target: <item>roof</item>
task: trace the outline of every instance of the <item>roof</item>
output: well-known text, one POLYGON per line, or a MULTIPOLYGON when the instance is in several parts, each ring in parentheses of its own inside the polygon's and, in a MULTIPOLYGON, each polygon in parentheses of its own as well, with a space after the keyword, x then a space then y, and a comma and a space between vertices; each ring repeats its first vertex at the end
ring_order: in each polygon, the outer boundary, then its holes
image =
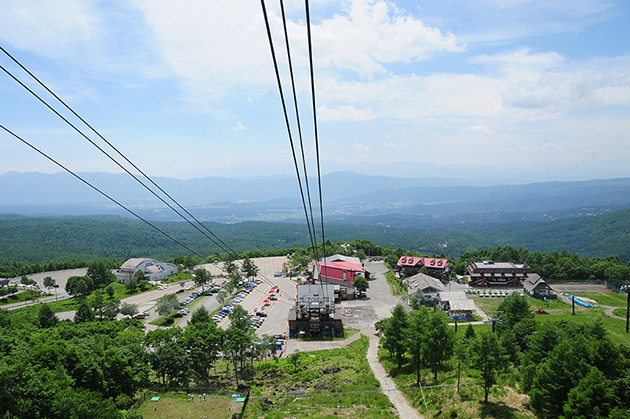
POLYGON ((161 265, 160 264, 160 262, 154 259, 148 258, 130 258, 125 262, 121 265, 120 270, 136 270, 139 265, 146 261, 153 262, 153 264, 161 265))
POLYGON ((344 270, 358 272, 366 272, 360 265, 356 265, 352 263, 345 261, 334 261, 329 263, 317 262, 319 266, 322 266, 326 268, 331 268, 344 270))
POLYGON ((432 258, 422 257, 406 256, 402 256, 399 260, 397 264, 399 266, 416 266, 419 264, 428 268, 439 269, 444 269, 448 263, 447 259, 432 258))
POLYGON ((442 283, 441 281, 435 278, 428 275, 421 273, 412 276, 406 279, 409 283, 409 290, 411 291, 416 289, 424 290, 428 288, 432 288, 439 292, 446 291, 446 287, 442 283))
POLYGON ((330 297, 334 296, 334 285, 329 285, 319 284, 317 285, 308 284, 304 285, 297 285, 297 298, 308 296, 318 297, 319 296, 325 296, 330 297))
POLYGON ((466 299, 462 300, 453 300, 449 302, 450 310, 451 311, 474 311, 476 310, 476 306, 474 301, 469 299, 466 299))
POLYGON ((452 303, 453 301, 460 300, 466 300, 468 299, 464 291, 445 291, 439 293, 439 297, 441 301, 448 301, 452 303))
POLYGON ((495 262, 491 260, 484 261, 479 261, 471 262, 470 266, 477 269, 505 270, 507 271, 520 270, 526 270, 531 269, 526 263, 520 262, 495 262))
POLYGON ((544 280, 537 274, 530 274, 523 282, 523 286, 527 289, 531 291, 532 291, 541 285, 549 287, 548 286, 544 280))
POLYGON ((336 254, 325 258, 321 258, 320 261, 327 264, 327 265, 333 262, 348 262, 355 265, 360 266, 361 266, 361 261, 359 258, 336 254))

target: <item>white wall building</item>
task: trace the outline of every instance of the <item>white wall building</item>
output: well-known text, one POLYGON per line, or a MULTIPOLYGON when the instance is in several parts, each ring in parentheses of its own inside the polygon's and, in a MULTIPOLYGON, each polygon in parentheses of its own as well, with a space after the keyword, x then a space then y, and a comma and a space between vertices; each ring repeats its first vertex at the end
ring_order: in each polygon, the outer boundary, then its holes
POLYGON ((130 282, 136 272, 140 270, 144 272, 146 279, 150 281, 160 281, 164 280, 169 276, 176 274, 178 272, 178 268, 175 264, 160 262, 154 259, 140 258, 133 258, 128 260, 117 270, 116 274, 118 282, 121 283, 126 284, 130 282))

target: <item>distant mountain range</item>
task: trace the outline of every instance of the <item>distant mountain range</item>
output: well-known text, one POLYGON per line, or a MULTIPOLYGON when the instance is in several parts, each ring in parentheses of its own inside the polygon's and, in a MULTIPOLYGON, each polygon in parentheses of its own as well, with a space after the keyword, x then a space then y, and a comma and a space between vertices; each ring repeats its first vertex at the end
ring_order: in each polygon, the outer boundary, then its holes
MULTIPOLYGON (((362 175, 350 172, 337 172, 322 177, 324 212, 327 220, 340 223, 381 224, 419 228, 434 227, 451 228, 462 223, 478 223, 525 220, 545 220, 604 213, 630 207, 630 178, 568 182, 549 182, 508 185, 490 185, 486 182, 439 178, 401 178, 362 175)), ((200 219, 222 222, 257 221, 278 221, 301 222, 304 216, 297 181, 289 176, 278 176, 273 178, 233 179, 212 177, 187 180, 157 177, 152 179, 200 219)), ((84 215, 105 214, 131 216, 125 211, 67 173, 48 174, 11 172, 0 176, 0 212, 27 215, 84 215)), ((126 174, 97 173, 82 173, 83 177, 112 197, 148 219, 170 221, 180 219, 177 215, 126 174)), ((310 180, 313 206, 318 204, 317 182, 310 180)))

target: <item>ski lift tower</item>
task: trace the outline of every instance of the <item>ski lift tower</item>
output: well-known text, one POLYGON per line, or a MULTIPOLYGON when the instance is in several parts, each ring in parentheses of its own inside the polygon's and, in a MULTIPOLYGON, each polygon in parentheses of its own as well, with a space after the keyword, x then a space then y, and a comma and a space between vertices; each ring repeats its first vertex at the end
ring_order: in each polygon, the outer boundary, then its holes
POLYGON ((495 325, 503 323, 501 319, 501 315, 503 314, 503 311, 495 311, 491 312, 488 312, 488 320, 485 320, 484 323, 491 323, 492 325, 492 331, 494 334, 495 330, 495 325))

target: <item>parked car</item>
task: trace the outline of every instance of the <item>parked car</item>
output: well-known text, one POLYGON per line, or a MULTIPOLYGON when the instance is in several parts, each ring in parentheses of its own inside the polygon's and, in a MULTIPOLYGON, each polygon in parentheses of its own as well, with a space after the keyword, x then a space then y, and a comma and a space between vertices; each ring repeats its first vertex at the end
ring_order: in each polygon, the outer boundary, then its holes
POLYGON ((257 312, 256 315, 260 317, 267 317, 267 313, 263 312, 257 312))
POLYGON ((275 272, 274 273, 274 277, 280 277, 282 276, 282 272, 281 271, 277 271, 275 272))
POLYGON ((150 313, 148 312, 142 312, 144 313, 139 313, 134 316, 134 318, 139 319, 144 319, 148 317, 149 317, 150 313))

